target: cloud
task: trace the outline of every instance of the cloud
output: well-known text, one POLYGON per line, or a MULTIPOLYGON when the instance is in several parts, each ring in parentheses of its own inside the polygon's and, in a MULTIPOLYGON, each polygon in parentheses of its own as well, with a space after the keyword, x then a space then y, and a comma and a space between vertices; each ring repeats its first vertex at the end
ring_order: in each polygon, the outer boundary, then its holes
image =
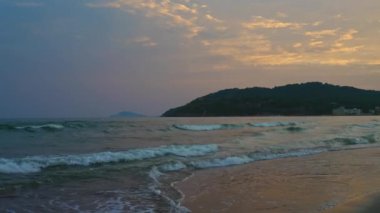
POLYGON ((307 36, 314 38, 322 38, 328 36, 334 36, 338 33, 336 32, 340 29, 323 29, 325 30, 313 31, 308 31, 304 33, 307 36))
POLYGON ((304 23, 286 22, 274 19, 271 19, 265 18, 261 16, 254 16, 251 21, 242 23, 243 28, 251 30, 260 29, 260 28, 267 29, 279 29, 283 28, 292 29, 298 29, 302 28, 305 24, 304 23))
POLYGON ((212 16, 213 15, 207 14, 205 16, 207 20, 212 21, 218 23, 222 23, 223 21, 212 16))
POLYGON ((157 46, 157 43, 153 41, 150 37, 146 36, 140 36, 142 37, 138 37, 130 40, 129 39, 127 43, 133 43, 138 44, 145 47, 153 47, 157 46))
POLYGON ((299 48, 303 46, 303 44, 299 42, 294 44, 293 43, 293 48, 299 48))
POLYGON ((346 47, 342 47, 332 48, 330 51, 334 53, 352 53, 356 52, 364 47, 365 46, 359 45, 361 46, 346 47))
POLYGON ((310 42, 309 45, 309 46, 314 47, 323 47, 324 46, 324 42, 322 41, 314 41, 314 40, 310 42))
MULTIPOLYGON (((87 6, 93 8, 109 8, 121 10, 138 15, 142 15, 149 20, 157 22, 164 27, 180 29, 185 39, 190 39, 192 44, 201 43, 202 49, 198 51, 206 51, 207 55, 221 57, 234 64, 238 64, 242 66, 263 65, 315 64, 330 65, 367 64, 378 63, 376 57, 369 59, 358 53, 360 49, 370 55, 378 50, 369 50, 368 45, 363 44, 356 37, 359 31, 348 25, 341 14, 332 19, 333 15, 327 16, 321 20, 309 20, 298 19, 292 14, 293 21, 287 21, 289 16, 282 11, 266 17, 257 14, 246 20, 237 18, 227 19, 222 19, 215 16, 208 5, 204 3, 200 4, 193 0, 105 0, 94 3, 88 3, 87 6)), ((153 47, 158 44, 149 37, 139 37, 132 41, 146 47, 153 47)), ((219 63, 214 65, 215 70, 224 70, 224 62, 222 67, 219 63)))
MULTIPOLYGON (((299 29, 300 33, 296 33, 296 38, 290 45, 286 38, 294 39, 294 32, 290 31, 271 31, 271 33, 260 32, 253 32, 242 27, 238 33, 227 38, 215 38, 202 41, 202 44, 209 50, 210 54, 224 57, 240 63, 242 66, 263 65, 277 66, 284 65, 298 65, 307 64, 334 65, 365 64, 373 63, 375 61, 359 57, 356 52, 364 48, 364 45, 354 45, 353 42, 358 31, 354 29, 343 30, 341 29, 323 29, 313 30, 299 29), (283 39, 285 40, 278 40, 278 38, 283 39)), ((304 27, 312 28, 319 27, 312 24, 305 24, 304 27)), ((289 25, 273 25, 275 30, 279 26, 291 26, 289 25)))
POLYGON ((358 31, 354 29, 349 29, 349 30, 340 34, 338 38, 337 38, 332 46, 331 51, 334 52, 340 52, 351 53, 356 52, 360 49, 364 47, 363 45, 351 46, 347 46, 346 43, 350 41, 354 40, 354 35, 358 33, 358 31))
MULTIPOLYGON (((201 17, 200 13, 200 9, 204 7, 197 4, 191 4, 191 1, 178 1, 178 2, 167 0, 117 0, 111 2, 107 1, 105 2, 91 3, 85 4, 89 7, 94 8, 111 8, 124 10, 131 13, 142 13, 145 17, 150 18, 161 18, 165 19, 165 23, 170 27, 180 27, 185 28, 186 31, 185 36, 188 38, 192 38, 196 36, 205 29, 201 24, 197 23, 201 17)), ((215 18, 209 14, 207 14, 202 16, 206 18, 206 19, 220 22, 220 20, 215 18)))
POLYGON ((342 34, 340 38, 339 37, 339 41, 347 41, 352 40, 354 39, 354 35, 358 33, 358 31, 354 29, 351 29, 346 32, 347 33, 342 34))
POLYGON ((269 39, 262 35, 249 33, 247 32, 242 32, 239 36, 230 38, 215 40, 203 41, 204 45, 209 48, 211 54, 225 57, 233 60, 239 62, 244 65, 277 65, 292 64, 299 63, 300 54, 288 52, 284 50, 276 49, 276 48, 269 39))

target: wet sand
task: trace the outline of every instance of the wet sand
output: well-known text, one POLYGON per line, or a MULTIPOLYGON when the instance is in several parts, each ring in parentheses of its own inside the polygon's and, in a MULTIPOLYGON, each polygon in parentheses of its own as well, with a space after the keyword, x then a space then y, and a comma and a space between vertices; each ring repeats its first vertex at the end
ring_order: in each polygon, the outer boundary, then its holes
POLYGON ((256 212, 327 212, 331 213, 344 212, 380 212, 380 148, 362 149, 331 152, 306 157, 281 159, 257 162, 250 164, 232 167, 197 171, 192 177, 183 182, 177 184, 176 187, 186 195, 182 204, 194 212, 256 212))

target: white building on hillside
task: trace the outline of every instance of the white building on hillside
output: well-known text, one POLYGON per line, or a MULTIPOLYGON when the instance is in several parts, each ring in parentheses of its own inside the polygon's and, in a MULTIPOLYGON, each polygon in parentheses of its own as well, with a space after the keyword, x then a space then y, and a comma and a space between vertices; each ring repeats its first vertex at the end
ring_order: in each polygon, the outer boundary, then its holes
POLYGON ((333 109, 332 114, 335 115, 360 115, 362 114, 362 110, 357 108, 349 109, 344 108, 346 107, 338 107, 340 108, 333 109))

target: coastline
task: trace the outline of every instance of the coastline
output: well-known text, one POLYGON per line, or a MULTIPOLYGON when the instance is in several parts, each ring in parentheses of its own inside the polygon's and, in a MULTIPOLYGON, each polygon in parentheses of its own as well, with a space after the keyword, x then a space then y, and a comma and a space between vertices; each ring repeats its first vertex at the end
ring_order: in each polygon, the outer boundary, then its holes
POLYGON ((305 157, 280 159, 261 161, 249 164, 231 167, 196 171, 194 175, 181 182, 175 184, 176 188, 185 195, 182 205, 194 212, 327 212, 331 213, 344 212, 372 212, 379 208, 380 192, 380 147, 330 152, 305 157))

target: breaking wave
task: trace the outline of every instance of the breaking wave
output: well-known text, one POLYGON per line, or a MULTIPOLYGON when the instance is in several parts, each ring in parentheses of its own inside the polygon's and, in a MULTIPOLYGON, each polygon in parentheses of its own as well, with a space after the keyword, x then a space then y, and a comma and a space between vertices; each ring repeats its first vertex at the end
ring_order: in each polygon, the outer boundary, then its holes
POLYGON ((200 125, 184 125, 174 124, 173 127, 174 127, 181 130, 196 131, 207 131, 220 130, 231 129, 240 128, 244 126, 245 125, 229 124, 218 124, 200 125))
MULTIPOLYGON (((141 160, 152 158, 161 157, 167 155, 173 155, 185 157, 200 156, 215 152, 218 150, 218 146, 214 144, 209 144, 205 145, 173 145, 154 148, 137 149, 119 152, 104 152, 87 154, 56 156, 34 156, 17 159, 12 159, 0 158, 0 173, 29 173, 40 172, 42 169, 53 166, 89 166, 95 164, 141 160)), ((167 169, 171 169, 169 165, 167 169)))
POLYGON ((299 157, 317 154, 324 152, 332 151, 336 151, 353 148, 358 148, 363 147, 359 145, 371 145, 379 142, 379 139, 376 135, 373 134, 360 137, 339 137, 328 140, 321 141, 315 145, 318 145, 311 148, 302 148, 286 150, 280 150, 276 149, 268 151, 258 151, 240 155, 236 156, 229 156, 221 158, 207 159, 197 160, 188 162, 184 162, 178 161, 165 164, 158 166, 159 171, 165 172, 176 171, 188 168, 205 169, 205 168, 222 167, 245 164, 250 163, 257 161, 268 160, 292 157, 299 157))
POLYGON ((41 130, 50 131, 55 131, 64 129, 64 126, 60 124, 48 123, 50 124, 34 125, 28 125, 20 126, 8 124, 0 124, 0 130, 16 130, 33 131, 41 130))
POLYGON ((15 129, 26 130, 30 130, 28 129, 35 130, 41 129, 46 130, 59 130, 64 128, 64 126, 59 124, 46 124, 42 125, 37 125, 23 126, 19 126, 15 127, 15 129))
POLYGON ((255 127, 278 127, 291 126, 295 126, 299 123, 295 122, 265 122, 263 123, 251 123, 248 125, 255 127))
POLYGON ((299 124, 300 123, 294 122, 266 122, 262 123, 258 123, 238 124, 212 124, 200 125, 202 124, 196 125, 184 124, 182 125, 178 124, 174 124, 173 127, 181 130, 196 131, 211 131, 218 130, 233 129, 242 128, 246 126, 255 127, 293 127, 299 124))
POLYGON ((160 166, 159 165, 159 169, 160 171, 169 172, 176 171, 184 169, 187 167, 185 164, 179 161, 178 161, 176 162, 175 162, 164 164, 160 166))
POLYGON ((324 141, 324 143, 330 146, 342 146, 361 145, 365 145, 377 143, 379 141, 376 135, 372 134, 370 135, 369 135, 361 137, 351 137, 353 138, 345 137, 339 137, 332 139, 324 141))
POLYGON ((204 160, 194 161, 190 163, 194 168, 201 169, 217 167, 224 167, 228 166, 245 164, 257 161, 268 160, 283 158, 294 157, 298 157, 316 154, 328 151, 328 149, 322 148, 313 148, 309 149, 303 149, 293 150, 285 152, 280 153, 262 152, 257 152, 239 156, 231 156, 223 158, 204 160))
POLYGON ((365 128, 375 128, 380 126, 380 123, 378 121, 374 121, 369 123, 363 124, 356 124, 352 125, 352 127, 365 128))

